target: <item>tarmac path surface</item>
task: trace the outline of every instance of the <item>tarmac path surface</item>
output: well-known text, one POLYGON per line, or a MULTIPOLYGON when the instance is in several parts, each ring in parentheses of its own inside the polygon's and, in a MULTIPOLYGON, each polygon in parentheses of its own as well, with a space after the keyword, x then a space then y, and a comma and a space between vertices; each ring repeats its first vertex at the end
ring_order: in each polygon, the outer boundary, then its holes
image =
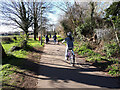
POLYGON ((90 65, 90 64, 85 62, 84 58, 76 58, 76 62, 75 67, 73 67, 69 64, 69 60, 68 62, 65 62, 64 58, 65 50, 65 45, 62 44, 58 45, 54 44, 52 39, 49 43, 50 44, 45 44, 45 46, 43 52, 44 52, 41 57, 40 62, 40 64, 38 76, 39 79, 38 80, 37 87, 40 88, 107 88, 112 89, 116 88, 116 89, 120 88, 120 84, 118 79, 111 77, 106 73, 101 71, 95 67, 90 65))

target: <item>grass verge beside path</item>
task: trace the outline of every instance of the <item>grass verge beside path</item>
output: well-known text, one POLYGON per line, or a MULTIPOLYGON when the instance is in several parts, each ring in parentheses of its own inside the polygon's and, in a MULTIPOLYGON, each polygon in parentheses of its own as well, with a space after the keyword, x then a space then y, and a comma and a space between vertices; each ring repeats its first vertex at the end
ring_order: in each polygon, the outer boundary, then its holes
POLYGON ((36 78, 33 78, 33 76, 37 74, 37 69, 39 65, 37 64, 37 60, 40 60, 33 57, 31 56, 35 55, 33 56, 37 55, 37 58, 40 58, 40 53, 41 55, 42 51, 44 44, 44 42, 42 46, 41 47, 39 40, 38 42, 38 38, 37 41, 34 41, 34 40, 30 38, 28 41, 28 47, 24 49, 22 49, 18 51, 10 52, 11 47, 16 45, 17 44, 17 40, 16 43, 14 42, 8 44, 2 43, 3 49, 4 47, 6 54, 7 52, 7 57, 2 60, 2 65, 0 67, 0 75, 2 75, 2 84, 3 88, 35 88, 36 84, 36 78), (30 55, 31 57, 28 56, 30 55))

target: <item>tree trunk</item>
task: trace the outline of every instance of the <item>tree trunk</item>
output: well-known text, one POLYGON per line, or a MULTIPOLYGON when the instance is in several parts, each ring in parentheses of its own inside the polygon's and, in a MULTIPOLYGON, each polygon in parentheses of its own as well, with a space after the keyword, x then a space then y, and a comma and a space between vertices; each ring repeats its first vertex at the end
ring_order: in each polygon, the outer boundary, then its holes
POLYGON ((35 3, 33 3, 33 7, 34 17, 34 40, 36 40, 37 36, 38 23, 37 20, 37 9, 35 3))
POLYGON ((29 37, 28 32, 28 31, 25 32, 26 35, 26 39, 27 41, 29 37))
POLYGON ((36 37, 38 38, 38 30, 37 33, 36 37))
POLYGON ((34 27, 34 40, 36 40, 36 29, 34 27))
POLYGON ((112 21, 113 26, 115 33, 114 31, 115 35, 116 38, 117 42, 117 43, 120 49, 120 42, 118 36, 115 25, 112 21))
POLYGON ((95 10, 94 2, 91 2, 91 37, 93 35, 94 31, 94 24, 95 24, 93 16, 94 14, 94 8, 95 10))
POLYGON ((115 30, 115 34, 118 45, 119 44, 119 40, 117 32, 115 30))
POLYGON ((38 27, 37 18, 34 18, 34 39, 35 41, 38 36, 38 27))
POLYGON ((4 48, 2 46, 0 41, 0 52, 2 52, 0 55, 0 59, 5 58, 7 55, 5 52, 4 48))

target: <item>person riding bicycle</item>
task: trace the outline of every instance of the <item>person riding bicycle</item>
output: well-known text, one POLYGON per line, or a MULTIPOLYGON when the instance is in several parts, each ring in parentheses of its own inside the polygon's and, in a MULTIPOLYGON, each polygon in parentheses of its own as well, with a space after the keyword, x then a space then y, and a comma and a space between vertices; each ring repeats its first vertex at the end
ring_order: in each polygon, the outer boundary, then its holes
POLYGON ((68 50, 72 50, 72 53, 75 57, 75 53, 74 55, 73 49, 74 45, 73 44, 74 40, 70 31, 69 33, 68 31, 67 36, 62 42, 63 43, 66 41, 67 44, 65 54, 65 60, 68 60, 68 50))
POLYGON ((48 44, 49 39, 48 34, 48 32, 45 36, 46 40, 46 44, 48 44))
POLYGON ((56 32, 54 36, 53 35, 54 43, 55 45, 56 43, 57 36, 55 35, 57 34, 56 32))

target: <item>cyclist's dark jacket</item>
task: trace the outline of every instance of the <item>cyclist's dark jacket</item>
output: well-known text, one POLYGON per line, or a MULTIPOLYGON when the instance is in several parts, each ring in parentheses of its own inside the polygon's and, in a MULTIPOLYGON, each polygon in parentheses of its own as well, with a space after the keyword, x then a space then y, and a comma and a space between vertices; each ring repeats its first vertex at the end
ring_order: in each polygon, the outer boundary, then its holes
POLYGON ((73 47, 73 43, 74 41, 73 37, 71 41, 70 37, 66 37, 65 40, 67 42, 67 46, 70 47, 74 48, 73 47))
POLYGON ((57 36, 55 35, 53 37, 55 41, 57 38, 57 36))
POLYGON ((49 38, 48 35, 45 36, 47 42, 48 40, 49 42, 49 38))

